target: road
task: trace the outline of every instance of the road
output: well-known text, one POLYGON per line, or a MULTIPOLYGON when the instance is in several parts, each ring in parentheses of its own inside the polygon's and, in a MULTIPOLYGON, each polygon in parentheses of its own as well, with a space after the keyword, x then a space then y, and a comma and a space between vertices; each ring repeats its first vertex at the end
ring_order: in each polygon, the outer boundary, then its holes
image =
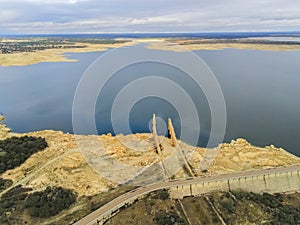
POLYGON ((128 201, 136 199, 140 196, 142 196, 153 191, 170 188, 171 187, 176 186, 193 184, 205 182, 222 181, 222 180, 235 179, 256 176, 261 175, 265 175, 283 172, 287 172, 300 170, 300 165, 291 165, 293 166, 288 166, 269 169, 265 169, 246 171, 227 174, 208 176, 210 177, 195 177, 166 181, 153 184, 142 187, 136 189, 126 193, 116 198, 110 202, 91 213, 86 216, 73 225, 89 225, 97 223, 97 219, 101 218, 105 214, 111 210, 118 209, 117 207, 128 201))

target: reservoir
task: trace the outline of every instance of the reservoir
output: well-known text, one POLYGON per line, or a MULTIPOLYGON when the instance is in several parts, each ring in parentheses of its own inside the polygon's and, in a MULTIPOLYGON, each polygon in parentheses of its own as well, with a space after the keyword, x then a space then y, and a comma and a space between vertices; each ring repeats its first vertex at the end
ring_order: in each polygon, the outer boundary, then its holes
MULTIPOLYGON (((300 156, 300 63, 300 51, 274 51, 226 49, 222 50, 199 50, 194 52, 203 59, 216 77, 223 92, 227 114, 226 132, 223 141, 227 142, 240 137, 244 138, 254 145, 263 146, 273 144, 278 147, 282 147, 290 152, 300 156)), ((91 63, 106 52, 93 52, 91 53, 77 53, 67 54, 68 58, 77 59, 77 62, 42 63, 18 67, 0 67, 0 110, 6 117, 5 123, 15 132, 25 132, 48 129, 58 130, 73 133, 72 118, 72 106, 76 88, 82 76, 91 63)), ((199 115, 201 130, 198 145, 205 147, 208 141, 211 127, 211 118, 209 104, 202 90, 182 71, 175 67, 155 62, 146 62, 127 66, 114 74, 101 91, 95 104, 95 118, 98 134, 115 133, 111 120, 111 111, 115 99, 122 88, 141 77, 157 76, 172 80, 186 91, 193 101, 199 115)), ((132 106, 128 120, 132 132, 151 132, 150 120, 154 112, 163 121, 158 124, 158 130, 161 135, 165 135, 165 129, 164 122, 168 117, 172 118, 176 133, 180 133, 182 126, 176 107, 166 100, 157 96, 149 96, 140 100, 132 106)), ((171 89, 167 91, 176 96, 176 90, 171 89)), ((189 125, 188 132, 194 132, 193 127, 189 125)), ((139 90, 142 96, 144 90, 139 90)), ((179 102, 184 100, 178 97, 179 102)))

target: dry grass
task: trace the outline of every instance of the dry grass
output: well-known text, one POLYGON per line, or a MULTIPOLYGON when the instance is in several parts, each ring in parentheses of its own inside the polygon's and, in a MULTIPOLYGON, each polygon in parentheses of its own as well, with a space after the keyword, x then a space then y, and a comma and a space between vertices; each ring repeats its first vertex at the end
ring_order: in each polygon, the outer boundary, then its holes
POLYGON ((23 66, 35 64, 42 62, 76 62, 76 59, 69 59, 63 54, 68 53, 91 52, 99 51, 103 51, 107 50, 111 48, 116 48, 124 46, 132 45, 134 43, 128 42, 124 43, 108 44, 100 44, 78 43, 74 43, 75 45, 80 46, 86 46, 82 48, 53 49, 49 49, 32 52, 25 52, 9 54, 0 54, 0 66, 23 66))
POLYGON ((276 51, 287 51, 300 50, 300 45, 279 44, 255 43, 218 43, 218 40, 212 40, 211 43, 194 43, 193 40, 188 40, 180 41, 169 39, 165 39, 158 42, 151 41, 148 47, 149 49, 164 50, 179 52, 191 51, 198 50, 221 50, 230 48, 235 49, 255 50, 276 51))

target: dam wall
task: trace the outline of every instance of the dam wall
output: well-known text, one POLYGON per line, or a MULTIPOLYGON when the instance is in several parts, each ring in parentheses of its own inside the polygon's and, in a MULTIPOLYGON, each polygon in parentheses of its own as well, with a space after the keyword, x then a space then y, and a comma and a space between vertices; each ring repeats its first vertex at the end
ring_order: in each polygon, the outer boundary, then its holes
POLYGON ((222 191, 241 190, 249 192, 262 193, 266 192, 271 193, 300 192, 300 165, 291 165, 293 166, 286 167, 266 169, 238 172, 230 174, 224 174, 205 177, 191 177, 183 179, 174 180, 170 180, 153 184, 135 189, 120 196, 75 223, 75 225, 82 225, 103 224, 110 218, 117 214, 121 209, 129 206, 150 192, 163 189, 169 189, 170 197, 174 199, 179 199, 190 196, 197 196, 216 191, 222 191))
POLYGON ((300 170, 294 170, 296 171, 281 172, 277 172, 266 174, 256 175, 252 175, 241 177, 235 177, 226 179, 222 179, 213 181, 205 181, 197 183, 191 184, 186 184, 170 187, 170 197, 177 199, 183 198, 189 196, 196 196, 211 192, 218 191, 242 190, 249 192, 262 193, 266 192, 268 193, 291 192, 300 192, 300 170))

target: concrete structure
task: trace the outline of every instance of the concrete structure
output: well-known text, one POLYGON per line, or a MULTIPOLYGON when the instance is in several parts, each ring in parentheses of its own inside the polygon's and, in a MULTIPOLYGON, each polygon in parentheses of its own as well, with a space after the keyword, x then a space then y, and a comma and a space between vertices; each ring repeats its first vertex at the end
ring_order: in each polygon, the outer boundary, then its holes
POLYGON ((259 174, 252 174, 241 176, 232 176, 225 179, 217 179, 209 182, 205 181, 193 184, 184 185, 180 185, 175 187, 170 187, 170 196, 173 198, 182 198, 188 196, 196 196, 215 191, 243 190, 249 192, 261 193, 265 192, 270 193, 293 192, 300 191, 300 172, 299 167, 298 169, 287 171, 273 171, 259 174))
POLYGON ((158 140, 156 125, 156 116, 157 115, 153 114, 152 125, 152 130, 153 136, 154 146, 157 151, 158 154, 161 158, 162 154, 160 144, 158 140))
POLYGON ((178 145, 176 135, 172 122, 171 118, 168 118, 168 128, 171 141, 171 146, 176 147, 177 147, 177 143, 178 145))
POLYGON ((176 150, 177 151, 180 158, 181 162, 183 162, 185 167, 191 176, 196 176, 196 175, 193 171, 187 160, 186 156, 182 150, 181 146, 179 146, 176 136, 176 135, 172 122, 171 118, 168 118, 168 128, 171 142, 171 146, 173 146, 176 150))
POLYGON ((170 177, 164 164, 162 151, 162 147, 158 139, 156 124, 156 116, 157 115, 153 114, 152 125, 152 132, 153 136, 154 148, 155 148, 160 159, 160 165, 163 171, 164 175, 164 180, 168 180, 170 177))
POLYGON ((170 195, 173 198, 182 198, 188 196, 195 196, 215 191, 244 190, 259 193, 266 192, 270 193, 283 192, 296 192, 300 191, 300 165, 295 165, 291 166, 269 169, 265 169, 239 172, 228 174, 217 175, 208 177, 194 177, 182 179, 166 181, 146 186, 136 189, 118 197, 75 223, 75 225, 80 225, 103 224, 114 215, 122 208, 128 206, 152 191, 164 189, 169 189, 170 195))

